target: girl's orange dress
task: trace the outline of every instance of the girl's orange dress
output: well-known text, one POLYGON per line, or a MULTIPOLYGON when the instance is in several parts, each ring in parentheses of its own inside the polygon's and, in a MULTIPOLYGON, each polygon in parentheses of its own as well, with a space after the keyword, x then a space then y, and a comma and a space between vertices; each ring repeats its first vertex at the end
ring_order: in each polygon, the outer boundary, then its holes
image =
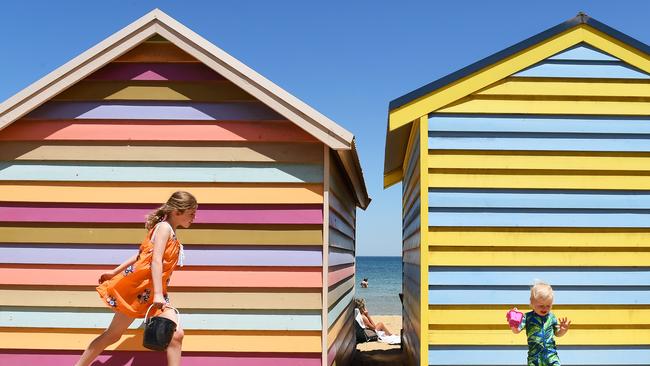
MULTIPOLYGON (((139 248, 139 252, 136 262, 109 280, 104 282, 96 288, 99 295, 110 308, 128 316, 136 318, 144 318, 148 308, 153 302, 153 296, 154 292, 152 279, 151 266, 154 245, 151 239, 158 225, 164 225, 169 223, 161 222, 151 229, 139 248)), ((164 299, 169 303, 167 288, 172 274, 182 254, 182 246, 177 239, 172 229, 171 234, 167 241, 163 255, 162 282, 164 299)), ((155 316, 161 313, 161 309, 152 309, 149 316, 155 316)))

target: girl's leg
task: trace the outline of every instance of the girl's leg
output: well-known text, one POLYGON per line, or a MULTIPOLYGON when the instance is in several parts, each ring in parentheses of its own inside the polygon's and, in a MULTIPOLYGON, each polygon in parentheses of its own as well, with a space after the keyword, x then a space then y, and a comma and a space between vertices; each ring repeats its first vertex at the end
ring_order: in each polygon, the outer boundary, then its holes
POLYGON ((181 327, 177 318, 176 313, 173 309, 168 308, 159 316, 165 317, 172 320, 177 323, 177 328, 168 347, 166 351, 167 354, 168 366, 179 366, 181 359, 181 354, 182 342, 184 335, 183 329, 181 327))
POLYGON ((390 331, 387 328, 382 322, 378 322, 380 323, 376 323, 376 330, 382 331, 386 333, 385 334, 389 336, 392 335, 390 331))
POLYGON ((134 319, 128 316, 118 312, 115 312, 114 317, 108 328, 91 342, 78 361, 75 366, 87 366, 108 346, 118 341, 134 319))

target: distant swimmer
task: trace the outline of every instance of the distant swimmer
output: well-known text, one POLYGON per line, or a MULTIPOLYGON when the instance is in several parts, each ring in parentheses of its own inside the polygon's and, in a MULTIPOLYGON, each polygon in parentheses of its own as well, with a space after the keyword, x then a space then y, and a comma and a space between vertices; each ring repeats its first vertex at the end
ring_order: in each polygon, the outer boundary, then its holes
POLYGON ((360 286, 363 288, 367 288, 368 286, 368 278, 362 278, 364 279, 360 282, 360 286))

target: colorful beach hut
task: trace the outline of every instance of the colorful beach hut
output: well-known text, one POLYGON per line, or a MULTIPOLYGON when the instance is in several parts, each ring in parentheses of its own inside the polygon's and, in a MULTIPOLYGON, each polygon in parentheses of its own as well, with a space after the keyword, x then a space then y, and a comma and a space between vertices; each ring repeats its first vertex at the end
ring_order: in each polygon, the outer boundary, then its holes
MULTIPOLYGON (((186 266, 173 274, 171 302, 183 312, 184 365, 322 365, 346 364, 354 348, 351 301, 354 281, 356 207, 365 208, 369 202, 352 134, 159 10, 154 10, 0 104, 0 365, 72 365, 82 350, 108 323, 113 315, 93 290, 100 273, 132 255, 145 234, 143 223, 145 214, 179 188, 194 193, 201 204, 194 225, 178 234, 186 249, 186 266)), ((99 360, 110 365, 158 364, 164 355, 141 348, 141 332, 133 328, 99 360)))
POLYGON ((403 203, 403 345, 411 365, 517 365, 526 363, 526 336, 511 334, 505 322, 505 312, 513 306, 528 310, 529 286, 538 278, 553 284, 555 291, 555 314, 573 319, 572 330, 558 341, 562 365, 650 365, 650 179, 650 47, 585 15, 580 15, 390 102, 385 158, 385 187, 402 181, 403 203))

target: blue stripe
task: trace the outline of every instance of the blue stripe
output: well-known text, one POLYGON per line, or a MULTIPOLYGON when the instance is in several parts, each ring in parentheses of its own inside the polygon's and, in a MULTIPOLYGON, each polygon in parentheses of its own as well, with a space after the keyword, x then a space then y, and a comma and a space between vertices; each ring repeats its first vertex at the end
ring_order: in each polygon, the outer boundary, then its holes
POLYGON ((354 288, 352 288, 345 296, 341 298, 338 302, 328 313, 328 328, 331 327, 345 309, 349 306, 352 301, 354 294, 354 288))
POLYGON ((555 286, 648 286, 650 282, 650 267, 636 268, 626 268, 578 267, 574 268, 548 267, 534 268, 530 267, 518 268, 496 267, 429 267, 428 281, 430 286, 441 286, 445 285, 454 286, 530 286, 537 278, 555 286))
POLYGON ((5 163, 0 164, 0 180, 65 181, 110 181, 133 182, 258 182, 281 183, 320 183, 323 179, 323 173, 322 166, 314 164, 276 164, 242 163, 233 164, 223 163, 196 164, 188 165, 157 163, 125 163, 119 162, 120 166, 97 163, 59 163, 55 164, 5 163))
POLYGON ((581 228, 596 227, 619 228, 650 228, 650 211, 643 211, 639 213, 626 212, 608 213, 610 210, 600 210, 606 213, 581 210, 542 212, 532 209, 482 209, 478 210, 464 209, 468 212, 461 212, 450 209, 438 209, 433 212, 430 211, 428 215, 430 227, 448 226, 463 227, 566 227, 581 228))
POLYGON ((525 208, 552 209, 650 209, 650 191, 603 191, 587 190, 583 191, 565 190, 523 190, 459 189, 452 190, 438 189, 429 189, 429 205, 433 208, 525 208))
MULTIPOLYGON (((429 365, 449 366, 454 365, 492 365, 496 366, 525 365, 527 357, 527 347, 520 347, 496 346, 492 347, 486 346, 444 346, 436 347, 430 346, 428 354, 429 365)), ((650 348, 645 346, 560 346, 559 355, 563 366, 582 365, 648 365, 650 361, 650 348)))
MULTIPOLYGON (((330 248, 328 256, 328 265, 331 266, 354 263, 355 259, 354 254, 348 251, 343 251, 332 248, 330 248)), ((296 259, 293 260, 297 263, 294 265, 301 265, 301 261, 296 259)))
POLYGON ((591 47, 583 43, 570 49, 559 53, 547 59, 550 60, 571 60, 594 61, 620 61, 619 59, 612 56, 601 51, 591 47))
MULTIPOLYGON (((320 247, 303 248, 293 247, 240 247, 192 245, 185 245, 186 266, 322 266, 322 253, 320 247)), ((126 259, 137 253, 138 247, 134 245, 88 245, 32 244, 0 244, 0 263, 7 264, 58 264, 81 265, 116 265, 121 263, 126 259)))
MULTIPOLYGON (((241 313, 224 311, 220 313, 190 313, 182 312, 181 317, 181 324, 184 329, 198 330, 202 329, 217 330, 291 330, 312 331, 321 329, 321 314, 311 314, 299 311, 292 314, 280 311, 275 312, 241 313)), ((27 310, 18 308, 12 309, 4 308, 0 313, 0 327, 27 327, 50 328, 106 328, 112 320, 114 313, 108 309, 104 310, 83 311, 83 309, 70 309, 66 311, 52 311, 40 308, 31 308, 27 310)), ((135 329, 140 327, 142 321, 136 321, 128 328, 135 329)))
POLYGON ((587 134, 599 133, 610 134, 650 134, 650 119, 635 117, 626 118, 622 117, 580 117, 560 116, 552 118, 532 115, 526 116, 490 115, 450 115, 432 114, 429 119, 428 128, 430 132, 510 132, 533 133, 564 133, 587 134))
POLYGON ((420 139, 418 138, 420 134, 418 133, 414 144, 412 149, 410 153, 409 159, 407 162, 406 172, 405 172, 404 176, 409 178, 409 182, 405 182, 403 186, 403 190, 407 188, 411 178, 414 174, 414 171, 419 164, 418 164, 420 156, 419 152, 420 148, 420 139))
MULTIPOLYGON (((429 305, 474 305, 489 304, 510 305, 527 303, 530 296, 530 286, 429 286, 429 305)), ((621 287, 617 286, 588 287, 566 286, 554 286, 555 299, 554 304, 559 305, 575 305, 580 304, 603 305, 627 305, 631 304, 650 305, 650 286, 621 287)))
POLYGON ((98 102, 56 102, 50 101, 31 112, 24 118, 33 119, 99 119, 128 120, 132 119, 141 120, 286 120, 286 119, 261 102, 200 103, 192 102, 175 102, 167 101, 153 102, 149 101, 143 102, 132 102, 122 101, 110 102, 106 101, 98 102))
POLYGON ((620 79, 650 79, 650 75, 626 64, 618 62, 613 62, 605 64, 601 63, 589 63, 585 62, 565 63, 566 62, 557 63, 547 61, 512 75, 518 77, 555 77, 578 78, 620 79))
POLYGON ((520 133, 498 134, 476 133, 468 134, 448 134, 436 133, 437 136, 429 136, 428 141, 429 149, 446 150, 502 150, 545 151, 592 151, 615 152, 650 152, 650 136, 610 135, 598 135, 558 134, 551 135, 545 134, 526 134, 520 133))

